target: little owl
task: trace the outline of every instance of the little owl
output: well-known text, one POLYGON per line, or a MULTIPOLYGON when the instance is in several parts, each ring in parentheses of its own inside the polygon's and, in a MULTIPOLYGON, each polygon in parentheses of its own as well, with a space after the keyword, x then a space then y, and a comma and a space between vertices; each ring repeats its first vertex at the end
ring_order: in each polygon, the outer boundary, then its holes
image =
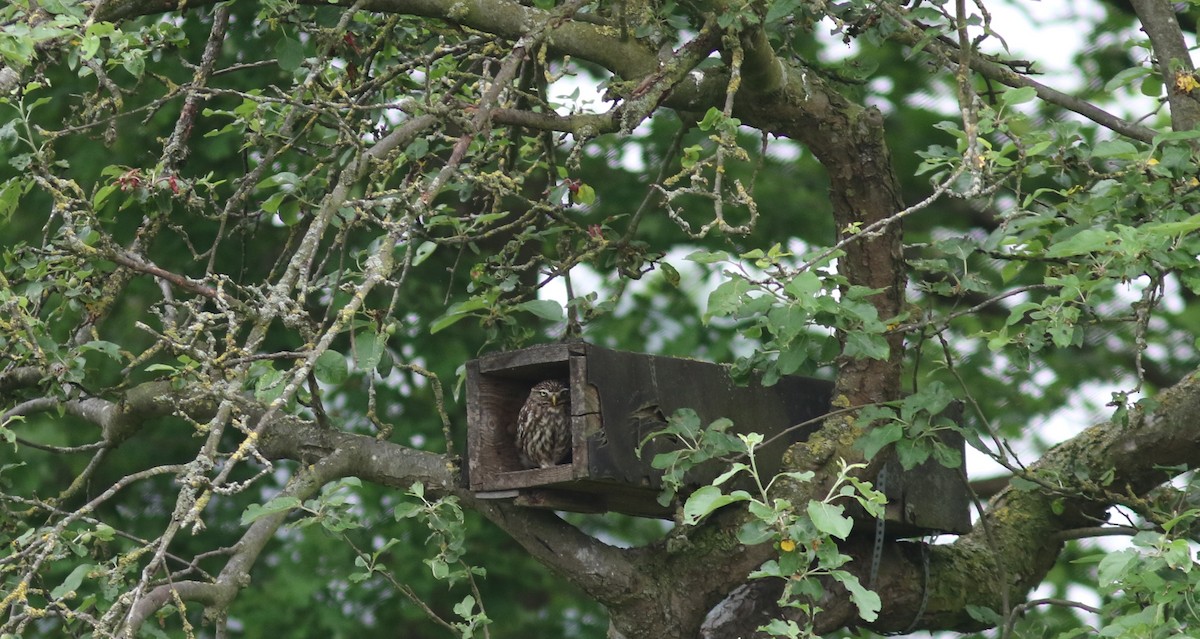
POLYGON ((529 468, 548 468, 563 462, 570 449, 571 439, 569 416, 569 388, 559 380, 544 380, 533 386, 527 400, 520 410, 517 420, 516 442, 522 464, 529 468))

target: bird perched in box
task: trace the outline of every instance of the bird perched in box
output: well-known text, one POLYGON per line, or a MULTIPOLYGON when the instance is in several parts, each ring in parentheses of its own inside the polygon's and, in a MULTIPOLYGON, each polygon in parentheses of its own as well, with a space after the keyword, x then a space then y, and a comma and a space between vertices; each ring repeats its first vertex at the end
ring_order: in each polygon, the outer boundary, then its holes
POLYGON ((533 385, 527 400, 518 413, 516 442, 522 465, 528 468, 548 468, 565 462, 571 447, 571 437, 569 413, 570 397, 568 385, 559 380, 545 380, 533 385))

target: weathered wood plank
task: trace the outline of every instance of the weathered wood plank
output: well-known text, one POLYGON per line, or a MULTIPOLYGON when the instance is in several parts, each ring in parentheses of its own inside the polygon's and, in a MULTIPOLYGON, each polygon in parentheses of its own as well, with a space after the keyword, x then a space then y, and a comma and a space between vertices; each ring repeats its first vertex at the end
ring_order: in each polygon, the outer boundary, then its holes
MULTIPOLYGON (((636 448, 648 434, 662 428, 676 409, 694 409, 704 425, 724 416, 734 421, 733 432, 757 432, 769 437, 785 434, 759 451, 757 459, 761 472, 771 475, 780 468, 782 455, 790 444, 806 439, 820 424, 798 425, 821 417, 829 408, 832 384, 822 380, 790 376, 767 388, 755 381, 741 386, 734 382, 727 367, 695 360, 616 351, 572 341, 489 355, 467 363, 468 485, 481 494, 517 494, 517 504, 583 512, 614 511, 641 516, 670 517, 673 508, 660 506, 655 499, 661 487, 661 472, 649 466, 654 454, 672 449, 672 442, 660 438, 649 443, 639 459, 636 448), (551 378, 569 380, 571 401, 572 457, 569 463, 546 469, 522 469, 515 447, 515 419, 533 384, 551 378)), ((933 531, 964 532, 970 528, 967 494, 957 471, 931 462, 905 473, 894 459, 886 463, 888 506, 886 518, 890 535, 916 535, 933 531)), ((685 480, 692 486, 701 486, 724 469, 717 462, 695 468, 685 480)), ((953 432, 945 434, 947 445, 963 448, 961 436, 953 432)))

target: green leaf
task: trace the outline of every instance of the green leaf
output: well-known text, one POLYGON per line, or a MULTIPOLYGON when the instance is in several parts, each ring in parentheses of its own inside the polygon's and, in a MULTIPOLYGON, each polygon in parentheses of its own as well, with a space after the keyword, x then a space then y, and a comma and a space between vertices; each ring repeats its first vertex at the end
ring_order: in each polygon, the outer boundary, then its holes
POLYGON ((757 628, 758 631, 765 632, 771 636, 784 637, 788 639, 797 639, 800 637, 805 636, 795 621, 778 619, 773 619, 764 626, 757 628))
POLYGON ((746 302, 747 295, 752 288, 751 284, 745 280, 738 278, 733 278, 719 285, 709 296, 707 304, 707 310, 704 316, 706 320, 714 316, 723 316, 731 314, 746 302))
POLYGON ((1158 146, 1165 142, 1189 140, 1200 138, 1200 130, 1195 129, 1180 131, 1171 131, 1160 133, 1153 138, 1153 145, 1158 146))
POLYGON ((1019 491, 1033 491, 1038 490, 1042 487, 1037 483, 1021 477, 1011 477, 1010 482, 1013 488, 1019 491))
POLYGON ((470 619, 473 614, 476 602, 473 596, 467 595, 461 602, 453 606, 453 611, 464 619, 470 619))
POLYGON ((1095 159, 1116 158, 1133 159, 1139 155, 1138 148, 1128 141, 1117 139, 1100 141, 1093 147, 1091 155, 1095 159))
POLYGON ((747 545, 756 545, 767 542, 774 537, 774 532, 767 523, 758 519, 752 519, 741 526, 738 531, 737 536, 738 542, 747 545))
POLYGON ((268 369, 260 375, 255 382, 255 395, 256 399, 266 402, 270 402, 281 396, 284 388, 284 372, 272 369, 268 369))
POLYGON ((296 40, 285 38, 279 41, 275 48, 275 56, 280 67, 286 71, 294 71, 300 67, 304 60, 305 56, 304 48, 302 44, 296 40))
POLYGON ((348 365, 345 357, 339 352, 327 350, 318 357, 314 365, 313 372, 318 381, 328 384, 335 385, 342 383, 348 376, 348 365))
POLYGON ((1035 87, 1020 87, 1022 88, 1012 89, 1007 91, 1002 94, 1001 99, 1006 106, 1010 106, 1029 102, 1036 98, 1037 95, 1035 87))
POLYGON ((714 252, 700 250, 689 253, 684 259, 701 264, 708 264, 726 261, 729 259, 728 254, 723 252, 714 252))
POLYGON ((749 576, 754 579, 768 577, 784 577, 791 576, 784 573, 779 563, 775 560, 768 560, 762 564, 758 570, 751 572, 749 576))
POLYGON ((1200 515, 1200 509, 1190 509, 1169 519, 1161 525, 1164 531, 1168 532, 1181 522, 1193 519, 1200 515))
POLYGON ((517 305, 515 308, 518 310, 529 312, 541 318, 551 321, 561 321, 563 317, 563 311, 562 307, 557 301, 549 300, 530 300, 517 305))
POLYGON ((1136 553, 1124 550, 1107 554, 1100 562, 1097 568, 1098 583, 1103 587, 1119 583, 1125 577, 1125 573, 1128 568, 1136 559, 1136 553))
POLYGON ((446 314, 432 323, 430 329, 431 334, 436 333, 479 310, 487 309, 490 306, 488 300, 482 297, 474 297, 451 306, 446 310, 446 314))
POLYGON ((734 476, 743 471, 749 469, 748 465, 741 463, 735 463, 730 469, 720 475, 710 483, 714 486, 719 486, 727 481, 734 476))
POLYGON ((92 340, 80 346, 80 351, 93 351, 101 353, 115 361, 122 361, 118 345, 109 341, 101 340, 92 340))
POLYGON ((844 509, 841 505, 830 504, 815 500, 810 500, 807 507, 807 512, 814 526, 822 532, 844 540, 853 528, 853 521, 848 517, 844 515, 844 509))
POLYGON ((1117 73, 1105 84, 1103 91, 1107 94, 1111 94, 1117 89, 1131 84, 1141 78, 1150 74, 1150 69, 1146 67, 1138 66, 1125 69, 1117 73))
POLYGON ((394 518, 396 521, 417 516, 423 508, 424 505, 410 502, 406 502, 396 506, 393 513, 394 518))
POLYGON ((898 459, 905 470, 910 470, 923 463, 928 459, 931 454, 931 446, 922 440, 901 439, 896 444, 894 450, 896 451, 898 459))
MULTIPOLYGON (((737 434, 738 438, 745 444, 747 450, 752 450, 763 442, 765 438, 761 433, 748 433, 746 434, 737 434)), ((732 425, 732 421, 727 418, 721 418, 714 421, 711 427, 716 429, 720 422, 722 430, 732 425)))
POLYGON ((94 58, 100 47, 100 37, 91 33, 89 33, 84 36, 79 50, 81 59, 90 60, 94 58))
POLYGON ((136 78, 141 78, 145 69, 145 59, 144 52, 140 50, 131 50, 122 58, 122 65, 124 69, 136 78))
POLYGON ((419 160, 428 154, 429 150, 429 141, 423 137, 418 137, 410 144, 406 148, 404 152, 405 157, 415 160, 419 160))
POLYGON ((593 187, 585 183, 579 185, 578 189, 574 196, 577 203, 585 206, 593 204, 596 199, 596 194, 593 187))
POLYGON ((262 517, 291 510, 300 506, 301 502, 297 497, 291 496, 282 496, 269 500, 266 504, 260 505, 256 504, 252 504, 243 512, 240 523, 244 526, 253 522, 262 517))
POLYGON ((66 594, 77 590, 82 583, 87 574, 94 566, 91 564, 81 564, 72 571, 61 584, 52 590, 50 594, 51 598, 57 600, 65 596, 66 594))
POLYGON ((278 191, 266 199, 260 206, 265 212, 272 213, 276 213, 287 195, 286 191, 278 191))
POLYGON ((740 500, 731 495, 724 494, 718 487, 710 485, 698 489, 689 496, 684 506, 684 524, 693 525, 710 513, 726 505, 740 500))
POLYGON ((970 617, 975 620, 985 624, 990 627, 998 626, 1003 623, 1004 618, 995 611, 986 607, 974 605, 966 605, 965 610, 970 617))
POLYGON ((963 462, 963 458, 960 451, 956 449, 943 446, 933 446, 932 453, 935 459, 941 466, 948 468, 957 468, 961 466, 963 462))
MULTIPOLYGON (((658 469, 667 469, 676 465, 688 452, 684 450, 675 450, 662 453, 656 454, 651 461, 651 467, 658 469)), ((642 450, 639 446, 638 453, 640 455, 642 450)))
POLYGON ((903 438, 903 425, 897 422, 892 422, 885 425, 876 426, 869 429, 856 443, 856 447, 863 451, 864 457, 869 460, 874 458, 881 449, 903 438))
POLYGON ((831 571, 830 575, 844 586, 850 594, 851 600, 856 606, 862 619, 868 622, 872 622, 876 619, 881 608, 881 600, 878 594, 862 586, 858 578, 848 572, 839 570, 831 571))
POLYGON ((885 360, 889 357, 890 349, 887 342, 882 335, 857 331, 847 333, 846 338, 845 355, 852 358, 885 360))
POLYGON ((459 321, 460 320, 470 315, 469 313, 455 313, 446 315, 432 322, 430 326, 430 333, 435 334, 459 321))
POLYGON ((415 266, 419 265, 427 259, 434 251, 438 245, 431 241, 424 241, 415 249, 412 260, 412 265, 415 266))
POLYGON ((0 185, 0 221, 6 221, 17 208, 21 197, 25 190, 25 183, 17 178, 12 178, 0 185))
POLYGON ((679 288, 681 278, 679 272, 670 264, 666 262, 659 262, 659 268, 663 275, 663 277, 672 287, 679 288))
POLYGON ((116 26, 111 22, 102 21, 93 23, 87 28, 87 33, 91 33, 100 36, 108 36, 117 32, 116 26))
MULTIPOLYGON (((99 188, 93 197, 92 204, 93 208, 98 210, 103 207, 103 205, 109 196, 119 188, 116 184, 109 184, 99 188)), ((0 210, 0 217, 3 217, 3 212, 0 210)))
POLYGON ((288 171, 283 171, 267 177, 256 184, 256 189, 266 189, 281 186, 299 186, 301 181, 299 177, 296 173, 288 171))
POLYGON ((1181 221, 1175 222, 1154 223, 1143 226, 1142 230, 1148 234, 1175 237, 1184 235, 1192 232, 1200 228, 1200 213, 1196 213, 1181 221))
POLYGON ((1157 98, 1162 95, 1164 86, 1160 77, 1154 73, 1144 78, 1140 85, 1139 90, 1143 95, 1150 97, 1157 98))
POLYGON ((353 353, 356 369, 363 371, 374 370, 380 362, 385 349, 386 337, 377 333, 373 330, 363 330, 355 335, 353 353))
POLYGON ((721 110, 711 106, 706 113, 703 119, 699 122, 698 127, 703 131, 708 131, 719 125, 719 124, 725 117, 721 110))
POLYGON ((1016 304, 1010 309, 1008 318, 1005 324, 1007 326, 1012 326, 1024 322, 1026 314, 1032 311, 1041 309, 1042 305, 1037 302, 1028 301, 1016 304))
POLYGON ((823 288, 820 278, 817 274, 811 271, 805 271, 797 275, 787 282, 785 286, 785 291, 794 298, 802 300, 813 296, 823 288))
POLYGON ((1053 244, 1046 250, 1046 256, 1052 258, 1084 255, 1108 249, 1119 238, 1115 232, 1097 228, 1088 228, 1082 230, 1064 241, 1053 244))
POLYGON ((775 0, 770 6, 764 19, 765 24, 775 22, 785 17, 792 15, 795 10, 799 5, 799 0, 775 0))

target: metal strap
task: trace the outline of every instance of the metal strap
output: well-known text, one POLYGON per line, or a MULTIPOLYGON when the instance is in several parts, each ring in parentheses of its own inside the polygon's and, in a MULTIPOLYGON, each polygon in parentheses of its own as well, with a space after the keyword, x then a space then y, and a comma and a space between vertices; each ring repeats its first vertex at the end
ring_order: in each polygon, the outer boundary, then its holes
POLYGON ((869 588, 875 591, 878 572, 880 566, 884 544, 885 532, 886 504, 886 471, 884 466, 879 472, 875 480, 875 490, 885 495, 884 507, 876 518, 875 527, 874 545, 873 549, 869 575, 869 588))
MULTIPOLYGON (((885 537, 886 502, 885 507, 876 519, 874 544, 869 576, 869 589, 875 590, 884 547, 885 537)), ((927 606, 929 595, 929 557, 928 544, 922 541, 920 548, 923 569, 922 592, 922 597, 920 605, 911 623, 907 629, 898 633, 884 633, 885 635, 908 634, 915 630, 924 613, 927 606)), ((886 496, 886 471, 882 468, 875 479, 875 489, 886 496)))
POLYGON ((900 634, 908 634, 915 630, 918 623, 921 619, 928 603, 929 593, 929 556, 928 543, 922 542, 920 548, 921 552, 923 569, 922 598, 921 603, 909 627, 900 634))

